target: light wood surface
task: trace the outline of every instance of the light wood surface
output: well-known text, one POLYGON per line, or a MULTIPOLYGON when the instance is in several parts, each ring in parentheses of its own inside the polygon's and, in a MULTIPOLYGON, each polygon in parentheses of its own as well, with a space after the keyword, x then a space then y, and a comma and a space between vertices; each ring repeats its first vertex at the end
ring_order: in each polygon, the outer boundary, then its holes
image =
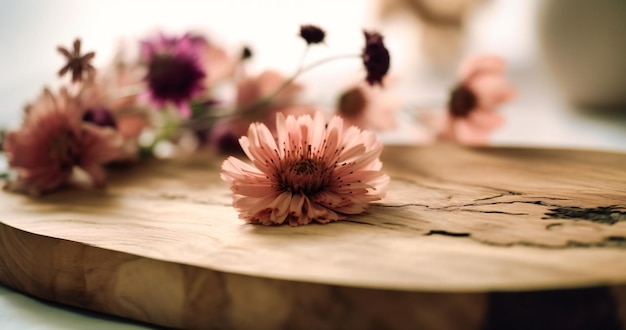
POLYGON ((626 315, 626 155, 586 151, 507 148, 465 148, 441 144, 431 147, 387 146, 383 155, 384 169, 392 178, 388 196, 361 215, 350 217, 348 221, 324 225, 266 227, 244 224, 230 205, 230 190, 219 178, 221 159, 208 157, 145 164, 114 173, 106 191, 66 190, 38 199, 2 192, 0 198, 0 282, 45 299, 166 326, 190 328, 331 328, 352 325, 357 328, 497 328, 516 318, 533 321, 532 315, 516 314, 520 299, 535 303, 559 298, 573 305, 571 295, 588 299, 579 305, 589 321, 623 326, 626 315), (589 312, 589 299, 609 305, 589 312))

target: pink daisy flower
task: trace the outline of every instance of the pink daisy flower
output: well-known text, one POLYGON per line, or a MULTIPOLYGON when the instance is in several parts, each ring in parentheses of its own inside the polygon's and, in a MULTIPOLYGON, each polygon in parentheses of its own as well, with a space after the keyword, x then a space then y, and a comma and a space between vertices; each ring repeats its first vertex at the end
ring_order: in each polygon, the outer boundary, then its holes
POLYGON ((186 33, 183 37, 167 37, 161 34, 157 40, 143 41, 141 45, 141 52, 143 60, 147 63, 148 71, 145 79, 148 84, 149 96, 155 105, 162 107, 169 102, 173 103, 179 110, 182 116, 189 117, 191 113, 189 102, 192 98, 202 93, 205 88, 204 84, 206 75, 205 68, 203 64, 203 49, 204 43, 186 33))
POLYGON ((442 124, 441 137, 445 139, 452 140, 467 144, 477 145, 488 144, 491 131, 502 124, 503 119, 497 111, 499 106, 512 98, 515 94, 515 90, 505 78, 505 61, 497 56, 481 56, 468 60, 460 69, 460 83, 452 92, 449 102, 447 115, 442 124))
POLYGON ((60 95, 56 96, 46 89, 41 97, 33 104, 27 108, 27 116, 20 130, 7 133, 2 147, 7 155, 9 164, 17 173, 17 181, 11 183, 8 188, 17 191, 37 195, 57 189, 69 181, 75 168, 80 168, 89 176, 94 186, 103 186, 107 178, 102 165, 126 157, 121 148, 121 140, 113 129, 98 126, 81 121, 81 112, 75 99, 69 96, 66 90, 62 89, 60 95))
POLYGON ((249 164, 231 156, 223 163, 221 177, 230 184, 233 195, 233 205, 239 213, 239 217, 250 223, 268 225, 287 223, 292 226, 302 225, 314 222, 324 223, 345 219, 348 214, 362 213, 372 201, 380 200, 386 192, 389 177, 380 171, 382 166, 379 157, 383 147, 374 134, 354 127, 345 128, 342 119, 336 115, 327 125, 319 111, 314 117, 307 115, 298 117, 290 116, 286 118, 279 112, 276 117, 277 137, 273 136, 265 124, 253 123, 248 130, 248 134, 239 140, 244 151, 253 164, 249 164))

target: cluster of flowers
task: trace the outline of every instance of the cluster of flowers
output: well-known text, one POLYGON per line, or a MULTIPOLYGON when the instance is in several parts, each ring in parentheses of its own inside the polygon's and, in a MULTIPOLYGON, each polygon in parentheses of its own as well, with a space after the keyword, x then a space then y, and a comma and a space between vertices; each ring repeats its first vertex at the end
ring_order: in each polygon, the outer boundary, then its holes
MULTIPOLYGON (((345 90, 338 99, 335 116, 328 121, 325 115, 315 107, 298 103, 296 97, 303 87, 294 81, 301 73, 329 60, 325 59, 299 68, 290 78, 270 70, 255 76, 248 75, 242 68, 253 53, 245 46, 237 56, 231 56, 222 48, 200 35, 167 36, 162 34, 141 42, 140 58, 134 61, 117 59, 108 70, 96 70, 91 64, 95 52, 82 53, 80 40, 75 41, 72 49, 57 48, 68 61, 58 75, 71 74, 71 82, 57 92, 45 89, 40 97, 25 108, 23 123, 19 129, 4 133, 2 148, 13 171, 6 186, 10 190, 37 196, 60 188, 68 184, 85 184, 98 188, 106 184, 106 166, 115 163, 137 162, 145 155, 175 155, 209 149, 229 154, 244 152, 252 164, 231 156, 223 163, 221 177, 231 185, 234 207, 239 211, 240 217, 250 223, 299 225, 315 222, 323 223, 343 219, 348 214, 361 213, 370 202, 383 198, 389 179, 381 170, 380 154, 383 146, 370 129, 385 129, 391 126, 380 124, 389 114, 390 103, 384 104, 382 85, 390 66, 390 55, 379 32, 364 31, 365 46, 356 57, 362 61, 366 74, 363 83, 345 90), (235 83, 236 95, 231 102, 224 101, 215 91, 224 82, 235 83)), ((503 79, 504 63, 493 56, 470 61, 462 70, 460 83, 452 92, 445 116, 435 120, 436 136, 445 139, 478 143, 486 141, 489 131, 501 122, 495 107, 512 96, 513 90, 503 79)), ((324 42, 326 32, 316 26, 302 25, 299 34, 308 47, 324 42)))

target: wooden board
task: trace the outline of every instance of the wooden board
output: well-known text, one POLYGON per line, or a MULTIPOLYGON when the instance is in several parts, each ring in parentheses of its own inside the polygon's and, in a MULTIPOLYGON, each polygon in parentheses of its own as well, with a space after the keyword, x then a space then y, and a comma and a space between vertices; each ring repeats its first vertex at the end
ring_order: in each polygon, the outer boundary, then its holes
POLYGON ((561 315, 577 316, 574 324, 618 328, 626 323, 626 155, 587 151, 508 148, 465 148, 448 145, 426 147, 388 146, 383 155, 384 169, 392 178, 387 198, 362 215, 350 217, 348 221, 324 225, 266 227, 244 224, 230 205, 230 190, 218 177, 222 158, 200 157, 180 161, 152 162, 114 173, 106 191, 66 190, 38 199, 0 192, 0 282, 24 292, 54 301, 170 327, 189 328, 426 328, 451 329, 536 327, 567 328, 561 315))

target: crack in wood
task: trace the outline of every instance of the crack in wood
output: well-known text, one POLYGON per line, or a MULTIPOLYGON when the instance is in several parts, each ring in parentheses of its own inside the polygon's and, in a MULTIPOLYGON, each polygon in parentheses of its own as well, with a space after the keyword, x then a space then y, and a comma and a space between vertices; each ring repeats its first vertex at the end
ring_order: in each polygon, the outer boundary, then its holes
POLYGON ((428 233, 424 234, 425 236, 438 235, 454 237, 471 237, 470 233, 462 232, 454 232, 443 230, 430 230, 428 233))
POLYGON ((475 199, 474 202, 483 201, 494 199, 506 196, 521 196, 522 194, 522 193, 511 191, 507 191, 509 192, 502 193, 495 196, 492 196, 483 198, 475 199))
POLYGON ((456 209, 452 209, 446 208, 448 209, 441 209, 444 211, 455 211, 472 212, 479 213, 494 214, 498 214, 513 215, 522 216, 529 215, 529 213, 520 213, 501 211, 485 210, 465 209, 460 209, 462 208, 456 209))

